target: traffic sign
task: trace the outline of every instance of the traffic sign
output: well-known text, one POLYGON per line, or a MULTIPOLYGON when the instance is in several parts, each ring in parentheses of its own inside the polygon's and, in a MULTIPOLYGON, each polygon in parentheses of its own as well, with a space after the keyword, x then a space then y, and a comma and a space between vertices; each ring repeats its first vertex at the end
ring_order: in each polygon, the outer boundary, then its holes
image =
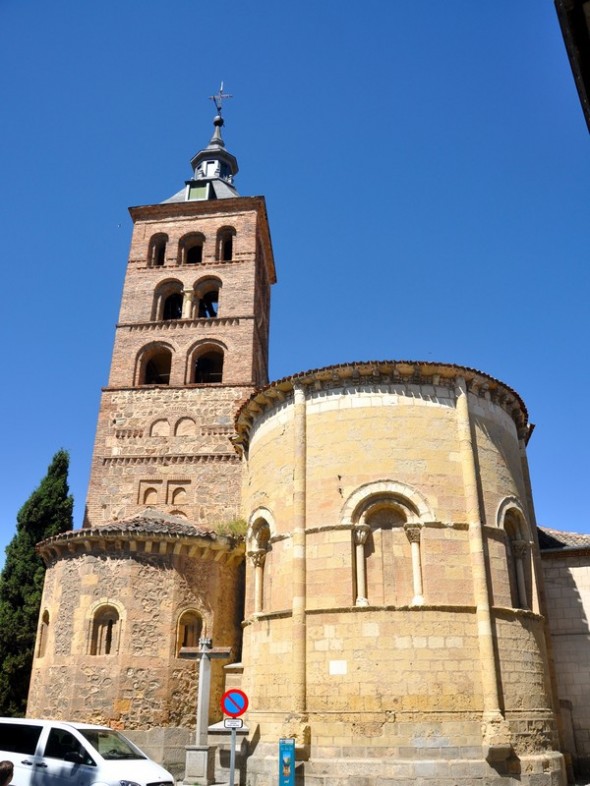
POLYGON ((243 720, 240 718, 225 718, 223 722, 224 724, 224 728, 229 729, 239 729, 243 728, 243 720))
POLYGON ((235 688, 227 690, 222 696, 220 704, 223 712, 233 718, 235 718, 243 714, 248 709, 248 697, 242 690, 235 688))

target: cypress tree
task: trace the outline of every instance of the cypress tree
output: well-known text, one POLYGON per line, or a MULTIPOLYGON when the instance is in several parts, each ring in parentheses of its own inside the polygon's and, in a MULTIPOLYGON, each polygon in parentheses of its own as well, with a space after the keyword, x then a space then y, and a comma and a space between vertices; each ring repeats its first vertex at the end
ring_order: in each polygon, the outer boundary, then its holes
POLYGON ((45 571, 44 563, 35 550, 35 545, 42 540, 72 529, 73 497, 69 495, 68 478, 69 454, 64 450, 59 450, 55 455, 43 480, 17 514, 17 532, 6 549, 6 561, 0 577, 0 715, 21 716, 25 713, 45 571))

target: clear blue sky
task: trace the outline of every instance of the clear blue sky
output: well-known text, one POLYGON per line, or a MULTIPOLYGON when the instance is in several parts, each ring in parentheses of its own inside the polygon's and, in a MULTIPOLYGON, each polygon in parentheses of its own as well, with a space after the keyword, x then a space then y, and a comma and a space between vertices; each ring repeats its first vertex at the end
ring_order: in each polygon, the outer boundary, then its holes
POLYGON ((411 2, 399 0, 318 0, 205 3, 194 0, 154 1, 0 0, 0 104, 2 111, 0 159, 3 352, 0 553, 14 532, 16 512, 42 477, 56 449, 70 450, 76 526, 81 524, 101 386, 106 383, 131 230, 127 206, 159 202, 178 190, 190 174, 189 159, 210 138, 213 106, 208 99, 222 81, 234 98, 226 104, 224 138, 241 165, 236 185, 241 194, 266 196, 279 279, 272 298, 271 378, 337 362, 367 359, 425 359, 473 366, 501 379, 521 394, 537 427, 528 448, 539 524, 582 532, 590 531, 585 500, 588 483, 588 220, 590 189, 590 143, 551 0, 411 2))

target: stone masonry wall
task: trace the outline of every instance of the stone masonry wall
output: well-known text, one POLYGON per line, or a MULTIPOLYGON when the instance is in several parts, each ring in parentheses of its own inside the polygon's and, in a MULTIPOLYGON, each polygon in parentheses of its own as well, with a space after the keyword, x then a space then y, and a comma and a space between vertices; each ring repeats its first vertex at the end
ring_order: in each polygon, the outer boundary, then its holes
POLYGON ((251 388, 218 386, 196 389, 174 389, 168 388, 103 391, 87 503, 86 526, 93 526, 130 516, 150 505, 164 511, 184 515, 190 520, 210 526, 234 519, 238 516, 241 479, 240 462, 229 440, 233 432, 232 414, 243 398, 250 392, 251 388))
MULTIPOLYGON (((196 664, 177 657, 177 623, 183 611, 194 610, 202 616, 204 631, 239 654, 239 628, 235 623, 241 610, 240 565, 223 557, 217 560, 143 553, 114 555, 97 552, 59 560, 49 567, 41 608, 49 617, 49 633, 44 654, 35 657, 27 712, 30 717, 68 718, 132 729, 171 726, 190 728, 194 725, 197 679, 196 664), (120 616, 113 637, 113 651, 108 655, 91 655, 91 637, 94 613, 103 605, 114 605, 120 616)), ((214 670, 211 703, 213 719, 218 715, 218 703, 223 687, 223 672, 220 666, 214 670)))
POLYGON ((572 757, 578 772, 590 773, 590 677, 590 557, 585 553, 571 554, 544 553, 542 562, 547 599, 548 617, 556 668, 557 693, 568 735, 568 752, 572 757))

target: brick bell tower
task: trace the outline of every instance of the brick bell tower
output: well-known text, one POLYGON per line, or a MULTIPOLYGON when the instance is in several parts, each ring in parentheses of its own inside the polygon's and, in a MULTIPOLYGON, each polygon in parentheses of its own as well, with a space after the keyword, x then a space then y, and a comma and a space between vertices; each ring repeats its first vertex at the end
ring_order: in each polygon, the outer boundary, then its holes
MULTIPOLYGON (((267 382, 270 293, 275 271, 264 197, 240 197, 233 183, 239 166, 223 142, 220 90, 212 139, 192 160, 193 175, 179 192, 160 204, 130 208, 134 226, 108 385, 103 389, 83 528, 46 541, 38 546, 47 566, 27 710, 29 717, 52 717, 107 724, 123 729, 151 755, 179 773, 184 766, 184 747, 194 726, 197 685, 196 661, 181 658, 181 647, 197 646, 201 636, 211 637, 217 646, 231 647, 234 660, 240 660, 244 547, 228 525, 239 516, 242 467, 230 440, 236 409, 257 387, 267 382)), ((210 719, 218 720, 219 700, 225 684, 221 661, 212 669, 210 719)))
POLYGON ((130 208, 134 227, 108 386, 102 394, 84 525, 92 527, 123 518, 149 507, 212 527, 237 517, 239 508, 240 462, 229 441, 236 407, 258 386, 267 383, 270 289, 276 278, 264 198, 239 196, 233 184, 238 168, 236 158, 226 150, 222 140, 221 92, 216 98, 218 113, 214 120, 214 133, 207 147, 192 157, 193 176, 178 193, 160 204, 130 208))

